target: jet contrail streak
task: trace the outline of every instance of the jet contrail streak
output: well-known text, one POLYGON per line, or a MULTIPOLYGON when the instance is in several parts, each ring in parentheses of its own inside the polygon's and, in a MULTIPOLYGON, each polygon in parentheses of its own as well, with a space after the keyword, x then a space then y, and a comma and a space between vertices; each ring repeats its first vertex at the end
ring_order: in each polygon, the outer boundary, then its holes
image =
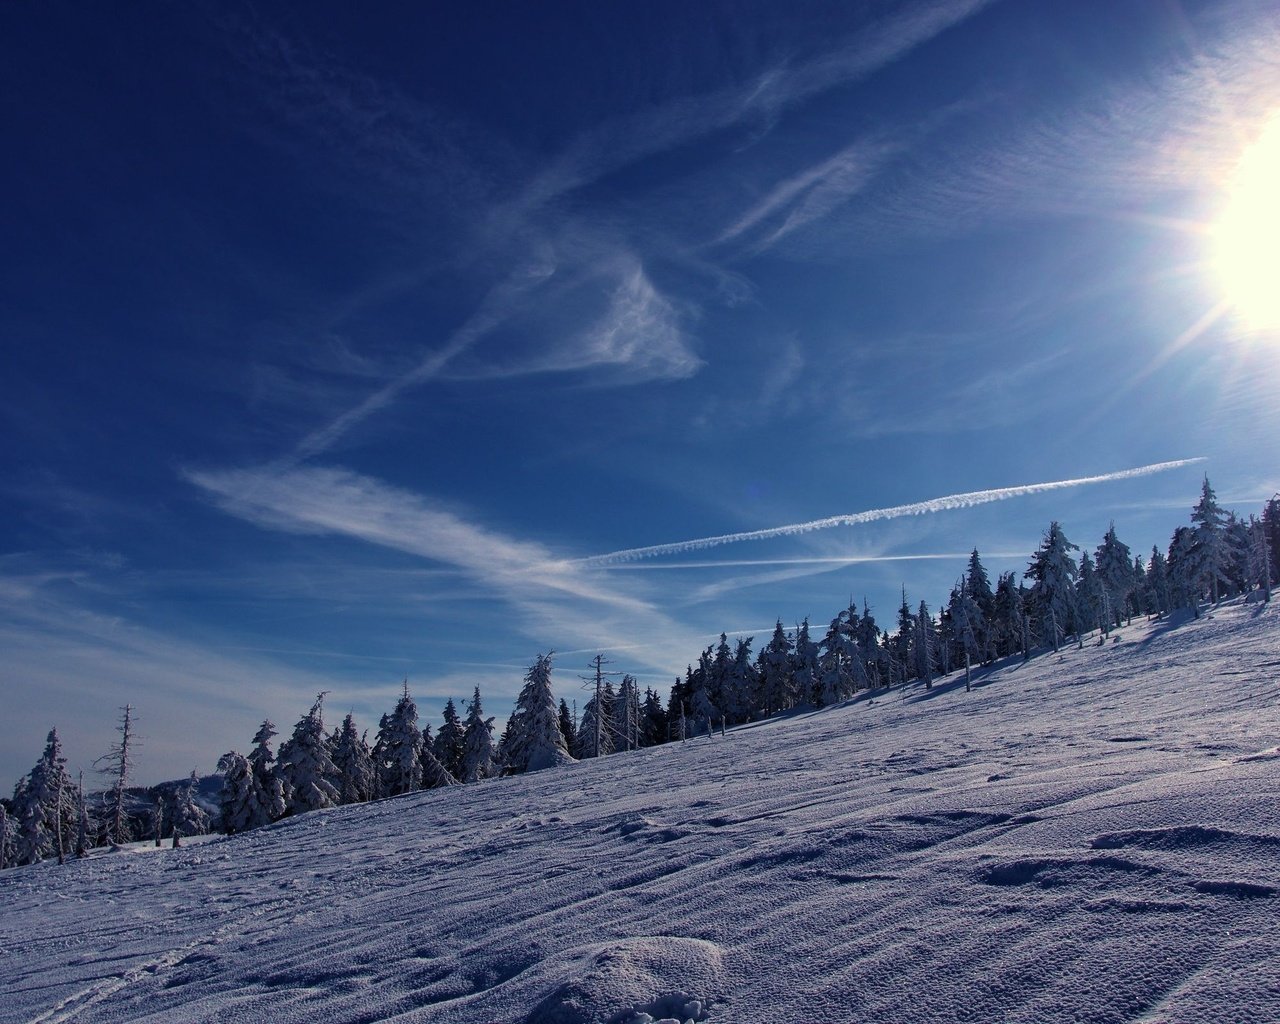
POLYGON ((1203 456, 1153 464, 1096 476, 1029 484, 949 495, 914 503, 835 516, 790 525, 621 550, 577 560, 579 565, 602 566, 657 556, 681 554, 732 543, 797 535, 840 526, 851 526, 892 519, 966 508, 1049 491, 1136 478, 1180 468, 1206 461, 1203 456))

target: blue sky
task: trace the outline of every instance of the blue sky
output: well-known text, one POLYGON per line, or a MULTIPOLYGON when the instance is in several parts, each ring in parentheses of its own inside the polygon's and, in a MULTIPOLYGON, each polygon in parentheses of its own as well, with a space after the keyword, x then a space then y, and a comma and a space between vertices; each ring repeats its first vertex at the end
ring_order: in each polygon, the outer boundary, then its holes
POLYGON ((269 716, 287 730, 321 689, 330 710, 374 727, 406 678, 428 717, 478 684, 501 723, 534 655, 555 648, 558 691, 571 699, 595 650, 661 691, 722 630, 767 634, 775 619, 824 625, 853 595, 891 625, 901 586, 936 609, 977 545, 991 574, 1023 567, 1051 518, 1091 548, 1112 521, 1135 552, 1166 545, 1208 473, 1224 503, 1250 513, 1279 488, 1280 334, 1234 302, 1211 245, 1242 155, 1280 111, 1280 19, 1271 3, 967 3, 425 5, 14 5, 0 14, 0 196, 0 688, 0 782, 27 771, 56 724, 75 767, 108 745, 118 705, 136 705, 144 780, 209 769, 269 716), (1084 478, 1189 458, 1205 460, 1143 475, 695 549, 679 542, 762 530, 970 492, 1084 478), (597 556, 664 543, 676 548, 627 560, 597 556))

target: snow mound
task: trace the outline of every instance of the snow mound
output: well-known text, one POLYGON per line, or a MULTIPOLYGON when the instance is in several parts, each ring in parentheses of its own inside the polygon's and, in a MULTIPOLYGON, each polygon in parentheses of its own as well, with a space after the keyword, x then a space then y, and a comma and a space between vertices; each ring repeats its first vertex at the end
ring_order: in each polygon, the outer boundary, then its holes
POLYGON ((647 1024, 659 1018, 682 1021, 700 1021, 708 1019, 707 999, 689 994, 713 992, 719 984, 723 957, 721 949, 713 942, 670 936, 650 936, 579 947, 558 956, 558 971, 565 980, 558 982, 525 1019, 525 1024, 647 1024))

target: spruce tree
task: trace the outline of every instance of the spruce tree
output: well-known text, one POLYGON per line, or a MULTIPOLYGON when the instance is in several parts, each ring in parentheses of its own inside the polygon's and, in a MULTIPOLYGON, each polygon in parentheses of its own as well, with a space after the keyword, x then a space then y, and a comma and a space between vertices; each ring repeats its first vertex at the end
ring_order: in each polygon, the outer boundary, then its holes
POLYGON ((995 657, 994 642, 992 626, 995 615, 995 595, 988 575, 980 559, 978 550, 975 546, 971 554, 965 578, 967 593, 977 607, 977 615, 971 615, 968 625, 973 631, 980 650, 979 661, 988 662, 995 657))
POLYGON ((66 770, 66 760, 63 756, 56 727, 49 732, 44 753, 15 793, 14 807, 17 820, 16 863, 31 864, 53 857, 61 862, 75 835, 78 819, 74 786, 66 770))
POLYGON ((514 774, 539 770, 573 762, 559 728, 557 702, 551 688, 552 654, 539 655, 526 674, 524 685, 517 699, 515 712, 509 724, 505 747, 505 768, 514 774))
POLYGON ((219 798, 221 829, 228 834, 237 834, 266 823, 260 806, 255 799, 257 791, 252 767, 244 756, 234 751, 229 751, 219 759, 217 770, 223 777, 219 798))
POLYGON ((188 780, 176 786, 172 794, 169 814, 174 846, 180 846, 180 837, 188 837, 208 833, 209 817, 196 800, 196 791, 198 784, 197 772, 193 769, 188 780))
POLYGON ((484 718, 480 692, 477 685, 472 700, 469 705, 464 732, 461 782, 471 783, 492 777, 497 774, 492 740, 493 718, 484 718))
POLYGON ((377 792, 377 776, 371 752, 363 734, 357 730, 352 713, 348 713, 337 733, 337 739, 332 749, 332 756, 338 775, 339 802, 344 805, 365 802, 374 798, 377 792))
POLYGON ((461 771, 462 748, 464 729, 451 696, 446 702, 442 714, 442 723, 433 743, 433 753, 444 769, 456 780, 461 771))
POLYGON ((1129 547, 1119 540, 1112 521, 1103 541, 1096 551, 1096 565, 1099 581, 1105 593, 1110 615, 1108 626, 1120 627, 1130 602, 1130 597, 1134 587, 1132 556, 1129 547))
POLYGON ((422 742, 416 705, 409 693, 406 679, 401 697, 391 715, 382 718, 375 748, 376 764, 380 779, 380 791, 383 796, 393 796, 421 789, 421 756, 422 742))
POLYGON ((761 650, 760 663, 761 706, 766 716, 791 707, 794 701, 792 652, 794 648, 793 640, 783 631, 782 622, 778 619, 771 641, 761 650))
POLYGON ((339 773, 330 756, 322 718, 322 704, 325 693, 321 692, 317 697, 310 710, 296 725, 291 739, 281 747, 278 757, 278 769, 287 793, 287 813, 294 814, 336 806, 340 801, 339 792, 334 783, 339 773))
POLYGON ((612 728, 614 733, 616 750, 627 751, 638 749, 640 745, 641 719, 640 698, 635 677, 629 674, 624 674, 614 700, 612 728))
POLYGON ((654 746, 666 742, 668 738, 669 723, 667 713, 663 706, 660 695, 651 688, 646 690, 642 711, 642 746, 654 746))
POLYGON ((253 828, 281 819, 286 813, 287 805, 284 783, 277 769, 275 756, 271 749, 270 742, 277 734, 271 721, 265 718, 253 739, 254 747, 247 758, 252 769, 256 796, 254 805, 257 809, 253 828))
POLYGON ((1031 600, 1041 622, 1043 636, 1048 636, 1056 653, 1060 642, 1072 626, 1072 612, 1075 602, 1074 594, 1077 566, 1069 551, 1080 549, 1066 538, 1059 523, 1053 521, 1050 526, 1024 575, 1032 581, 1031 600))
POLYGON ((1229 583, 1228 571, 1230 559, 1225 526, 1225 514, 1218 504, 1215 494, 1206 475, 1203 482, 1201 498, 1192 511, 1191 518, 1194 528, 1195 567, 1202 589, 1208 591, 1214 604, 1218 603, 1220 585, 1229 583))

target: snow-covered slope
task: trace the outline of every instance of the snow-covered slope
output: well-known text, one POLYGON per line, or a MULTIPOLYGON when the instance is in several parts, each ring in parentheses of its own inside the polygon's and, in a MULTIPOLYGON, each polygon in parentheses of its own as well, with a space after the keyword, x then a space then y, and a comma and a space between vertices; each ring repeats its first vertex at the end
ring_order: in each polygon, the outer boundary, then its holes
POLYGON ((1280 1021, 1280 610, 1233 605, 1199 622, 1131 626, 1118 642, 996 667, 969 694, 953 676, 928 691, 915 688, 692 741, 517 778, 300 817, 253 834, 139 856, 109 855, 0 873, 0 1021, 525 1021, 551 1024, 675 1017, 731 1022, 1280 1021))

